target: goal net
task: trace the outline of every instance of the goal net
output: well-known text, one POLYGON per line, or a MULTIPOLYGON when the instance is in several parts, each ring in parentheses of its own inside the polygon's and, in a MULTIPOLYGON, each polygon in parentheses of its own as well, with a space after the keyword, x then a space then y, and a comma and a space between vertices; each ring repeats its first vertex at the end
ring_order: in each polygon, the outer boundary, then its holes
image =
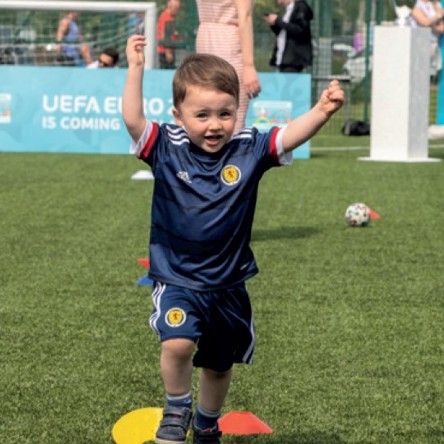
MULTIPOLYGON (((47 66, 84 66, 84 56, 77 56, 86 45, 93 60, 97 59, 101 51, 106 48, 115 48, 120 54, 118 66, 127 66, 125 54, 126 41, 131 34, 149 34, 145 51, 146 69, 156 68, 155 34, 156 24, 156 6, 155 2, 91 1, 72 1, 0 0, 0 64, 40 65, 47 66), (61 41, 57 39, 60 21, 74 11, 74 24, 77 28, 69 40, 64 36, 61 41)), ((66 32, 72 32, 72 24, 66 32)))

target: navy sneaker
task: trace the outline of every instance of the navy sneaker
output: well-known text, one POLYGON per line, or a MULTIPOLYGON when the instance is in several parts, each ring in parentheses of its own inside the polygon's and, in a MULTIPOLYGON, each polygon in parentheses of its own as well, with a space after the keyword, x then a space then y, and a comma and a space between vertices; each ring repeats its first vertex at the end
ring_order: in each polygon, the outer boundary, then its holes
POLYGON ((175 407, 169 406, 163 409, 163 417, 156 433, 155 444, 186 444, 187 433, 190 427, 192 416, 192 410, 185 407, 175 407))
POLYGON ((221 438, 222 434, 217 427, 213 429, 209 429, 203 430, 196 428, 193 423, 193 444, 221 444, 221 438))

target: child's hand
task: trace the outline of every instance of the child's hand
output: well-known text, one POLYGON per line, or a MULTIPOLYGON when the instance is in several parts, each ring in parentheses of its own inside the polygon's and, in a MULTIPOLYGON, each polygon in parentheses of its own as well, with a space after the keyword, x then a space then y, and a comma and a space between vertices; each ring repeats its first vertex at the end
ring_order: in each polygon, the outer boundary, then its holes
POLYGON ((135 66, 144 66, 145 62, 144 52, 144 48, 146 45, 146 40, 145 36, 141 35, 134 35, 129 38, 127 42, 126 53, 127 60, 128 62, 128 66, 134 65, 135 66))
POLYGON ((323 91, 320 97, 318 104, 324 113, 329 117, 339 109, 342 107, 345 98, 345 94, 341 87, 340 83, 336 80, 332 80, 329 85, 328 88, 323 91))

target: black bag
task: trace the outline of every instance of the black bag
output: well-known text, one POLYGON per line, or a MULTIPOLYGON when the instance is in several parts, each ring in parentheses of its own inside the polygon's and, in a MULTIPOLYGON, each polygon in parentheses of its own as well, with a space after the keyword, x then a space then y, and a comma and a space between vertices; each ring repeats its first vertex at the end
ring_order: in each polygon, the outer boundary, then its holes
POLYGON ((348 119, 345 123, 342 129, 342 133, 345 135, 350 136, 359 136, 370 135, 370 125, 368 122, 353 120, 348 119))

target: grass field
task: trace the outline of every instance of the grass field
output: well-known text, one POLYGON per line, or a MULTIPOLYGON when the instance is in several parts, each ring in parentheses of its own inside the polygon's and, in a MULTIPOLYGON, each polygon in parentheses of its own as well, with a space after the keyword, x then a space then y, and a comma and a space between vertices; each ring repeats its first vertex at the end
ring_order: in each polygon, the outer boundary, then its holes
MULTIPOLYGON (((251 411, 274 429, 274 434, 251 437, 226 436, 223 444, 444 444, 444 163, 406 164, 357 161, 369 151, 313 149, 312 158, 267 173, 261 184, 252 242, 261 273, 248 282, 257 325, 257 348, 253 367, 237 366, 225 411, 251 411), (363 201, 382 216, 365 228, 347 228, 342 217, 346 207, 354 201, 363 201)), ((150 288, 134 284, 145 272, 136 259, 146 257, 152 182, 130 180, 131 175, 144 166, 129 156, 0 153, 0 191, 0 430, 1 444, 112 444, 112 425, 126 412, 143 407, 162 407, 164 396, 158 369, 159 345, 147 322, 151 307, 150 288)), ((430 156, 444 159, 444 149, 431 147, 430 156)))

